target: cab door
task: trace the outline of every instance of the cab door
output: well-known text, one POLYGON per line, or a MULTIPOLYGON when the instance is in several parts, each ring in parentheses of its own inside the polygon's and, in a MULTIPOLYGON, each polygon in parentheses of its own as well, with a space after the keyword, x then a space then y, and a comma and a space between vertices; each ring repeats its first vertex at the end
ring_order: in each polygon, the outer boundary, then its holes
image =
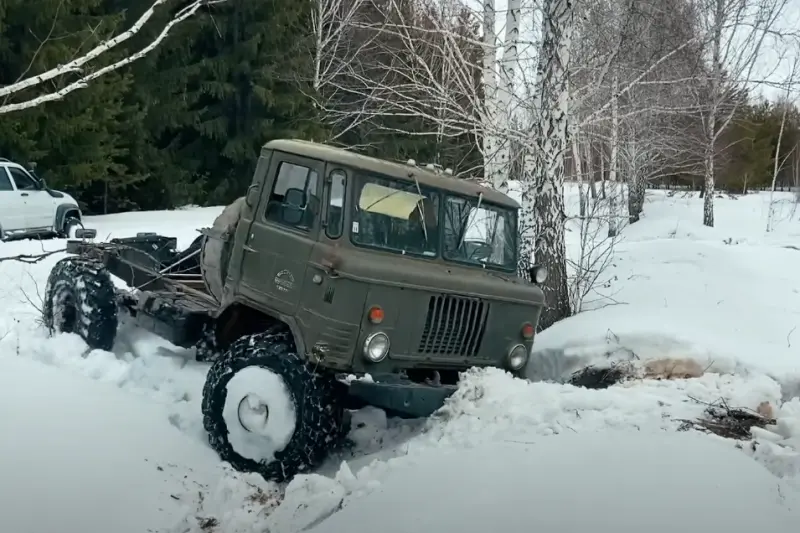
POLYGON ((15 189, 12 183, 10 175, 8 174, 5 166, 0 166, 0 229, 7 231, 12 231, 25 229, 25 206, 24 199, 15 189))
POLYGON ((25 171, 21 168, 12 166, 6 168, 16 186, 19 195, 24 203, 25 229, 40 229, 54 227, 55 221, 55 202, 53 198, 47 191, 43 190, 40 184, 25 171))
POLYGON ((243 240, 239 290, 241 296, 264 303, 271 308, 288 315, 294 315, 303 296, 303 287, 309 258, 318 236, 324 162, 281 152, 273 152, 261 193, 257 208, 253 211, 247 234, 243 240))

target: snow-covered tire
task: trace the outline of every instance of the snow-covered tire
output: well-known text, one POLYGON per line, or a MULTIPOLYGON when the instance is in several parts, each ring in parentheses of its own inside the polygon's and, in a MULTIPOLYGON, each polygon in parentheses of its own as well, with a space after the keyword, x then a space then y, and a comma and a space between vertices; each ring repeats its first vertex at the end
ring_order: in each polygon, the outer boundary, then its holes
POLYGON ((195 357, 198 362, 213 362, 220 358, 223 354, 223 351, 219 349, 216 340, 215 329, 212 324, 207 323, 203 325, 202 330, 201 337, 195 345, 196 353, 195 357))
POLYGON ((117 307, 114 285, 107 270, 101 263, 81 257, 73 256, 59 260, 51 270, 46 286, 43 310, 43 321, 51 333, 76 333, 93 349, 111 350, 115 340, 118 323, 117 307))
POLYGON ((203 390, 202 411, 210 445, 222 459, 241 471, 258 473, 268 480, 282 482, 319 465, 341 438, 343 426, 343 403, 339 385, 332 375, 317 374, 298 356, 290 332, 280 329, 243 337, 233 343, 228 352, 210 367, 203 390), (252 416, 260 416, 261 427, 246 429, 242 419, 252 416), (254 415, 248 409, 265 406, 267 415, 254 415))

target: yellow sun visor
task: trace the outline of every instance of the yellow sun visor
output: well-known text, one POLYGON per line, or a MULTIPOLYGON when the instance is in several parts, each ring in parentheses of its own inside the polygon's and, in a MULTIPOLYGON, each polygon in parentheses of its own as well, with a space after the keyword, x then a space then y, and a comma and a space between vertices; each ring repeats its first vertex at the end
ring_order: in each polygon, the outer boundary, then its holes
POLYGON ((359 201, 359 207, 361 210, 384 215, 399 219, 408 220, 411 214, 416 208, 419 203, 425 197, 418 194, 392 188, 372 183, 366 183, 362 189, 359 201))

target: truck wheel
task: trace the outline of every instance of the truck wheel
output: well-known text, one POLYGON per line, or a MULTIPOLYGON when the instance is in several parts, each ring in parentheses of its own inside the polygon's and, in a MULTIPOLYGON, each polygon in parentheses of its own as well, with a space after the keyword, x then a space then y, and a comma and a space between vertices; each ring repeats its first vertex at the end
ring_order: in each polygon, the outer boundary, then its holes
POLYGON ((199 362, 213 362, 223 355, 222 351, 217 347, 216 336, 214 327, 207 323, 203 325, 201 336, 195 345, 196 353, 195 359, 199 362))
POLYGON ((343 421, 343 404, 339 385, 332 376, 317 374, 298 356, 289 331, 278 330, 243 337, 234 342, 227 353, 213 364, 209 370, 203 392, 202 407, 204 422, 211 447, 237 470, 258 473, 268 480, 280 482, 290 479, 296 474, 318 466, 341 437, 343 421))
POLYGON ((118 323, 117 308, 114 285, 108 272, 102 264, 85 258, 73 256, 62 259, 56 263, 51 271, 46 285, 42 320, 51 333, 77 333, 93 349, 111 350, 114 343, 118 323))

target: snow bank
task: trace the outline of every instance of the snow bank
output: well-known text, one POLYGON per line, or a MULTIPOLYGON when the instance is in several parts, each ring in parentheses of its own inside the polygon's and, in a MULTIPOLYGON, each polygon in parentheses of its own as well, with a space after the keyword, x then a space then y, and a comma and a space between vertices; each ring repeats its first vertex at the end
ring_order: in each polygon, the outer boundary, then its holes
MULTIPOLYGON (((683 509, 684 501, 674 498, 697 477, 709 476, 719 456, 728 458, 728 467, 736 469, 741 461, 751 470, 733 470, 727 474, 740 480, 736 501, 748 500, 771 479, 771 490, 780 485, 795 497, 800 486, 800 455, 792 447, 800 433, 798 406, 787 404, 777 409, 778 427, 762 433, 770 438, 753 446, 747 442, 742 451, 738 442, 707 435, 678 433, 682 420, 700 418, 707 404, 723 398, 732 405, 754 409, 763 401, 780 404, 780 384, 765 375, 749 376, 706 374, 699 379, 631 382, 604 390, 590 390, 552 383, 532 383, 513 378, 498 370, 474 370, 466 374, 462 385, 440 413, 416 429, 403 424, 393 426, 375 408, 356 415, 353 434, 361 448, 352 455, 335 457, 319 474, 296 477, 283 496, 277 487, 231 471, 172 533, 203 533, 201 525, 212 517, 222 533, 243 533, 263 528, 273 531, 297 531, 321 521, 321 531, 332 531, 323 520, 339 511, 355 524, 372 524, 373 492, 392 491, 390 500, 407 490, 408 498, 394 501, 395 508, 404 510, 403 532, 420 527, 441 514, 457 523, 461 516, 438 508, 442 495, 455 494, 449 506, 460 500, 464 508, 484 510, 496 505, 495 500, 480 504, 497 486, 498 499, 511 498, 517 489, 536 494, 551 489, 556 469, 543 476, 534 469, 528 481, 518 485, 515 476, 506 477, 505 471, 527 464, 519 455, 542 457, 537 461, 561 465, 573 491, 564 501, 575 507, 591 501, 612 479, 616 492, 619 465, 628 454, 632 458, 625 468, 640 476, 616 500, 615 507, 634 498, 635 483, 659 484, 661 471, 654 459, 663 456, 665 472, 673 469, 671 461, 682 461, 693 472, 679 488, 672 484, 673 492, 650 493, 646 484, 639 489, 662 508, 683 509), (583 443, 579 449, 566 448, 556 439, 573 438, 583 443), (594 469, 605 468, 602 475, 580 464, 587 456, 598 463, 594 469), (270 495, 267 511, 257 502, 256 490, 270 495), (694 446, 695 440, 669 440, 688 435, 711 444, 694 446), (761 473, 759 485, 750 486, 749 472, 761 473), (417 510, 416 491, 431 503, 417 510), (380 453, 367 453, 376 438, 380 439, 380 453), (523 447, 503 448, 508 443, 519 445, 536 444, 529 452, 523 447), (644 445, 650 456, 630 454, 644 445), (606 442, 619 448, 613 453, 606 453, 606 442), (448 458, 440 471, 433 467, 444 458, 448 458), (678 454, 681 443, 691 447, 678 454), (781 483, 772 475, 785 478, 781 483)), ((344 523, 331 519, 333 529, 344 523)), ((770 516, 756 511, 762 521, 770 516)), ((504 514, 514 507, 503 507, 504 514)))
POLYGON ((2 437, 0 441, 0 480, 3 496, 0 501, 3 530, 15 533, 41 533, 58 531, 64 533, 140 533, 156 530, 174 522, 185 513, 185 495, 205 491, 218 477, 218 459, 210 449, 184 436, 167 422, 162 405, 125 394, 116 387, 89 381, 14 355, 0 355, 0 404, 5 406, 2 411, 2 437))
MULTIPOLYGON (((0 506, 11 519, 6 528, 15 533, 51 531, 143 531, 175 524, 174 533, 296 532, 306 528, 352 530, 375 525, 376 509, 386 509, 380 528, 434 526, 455 530, 459 520, 478 527, 481 513, 498 513, 492 527, 553 526, 557 519, 574 528, 614 518, 613 527, 701 527, 737 532, 724 519, 753 528, 763 522, 779 530, 793 515, 800 478, 800 338, 794 338, 800 312, 800 280, 795 281, 800 252, 800 232, 784 212, 772 234, 764 235, 764 195, 716 200, 718 229, 700 226, 701 203, 697 198, 669 197, 658 191, 649 193, 642 222, 625 228, 604 284, 587 311, 539 334, 528 374, 538 380, 561 380, 579 365, 616 359, 691 358, 701 362, 706 374, 693 380, 636 380, 597 392, 554 383, 519 381, 498 370, 471 371, 445 409, 428 421, 400 421, 372 408, 354 413, 353 448, 331 458, 316 474, 298 476, 285 488, 223 468, 205 443, 199 404, 207 366, 186 360, 187 352, 123 322, 113 352, 91 351, 73 334, 49 338, 39 325, 37 306, 49 271, 58 254, 32 266, 0 261, 0 299, 6 310, 0 318, 0 394, 6 394, 6 433, 18 438, 3 440, 0 471, 13 473, 2 486, 10 496, 0 506), (756 432, 756 442, 739 443, 705 435, 676 433, 681 420, 701 416, 706 404, 722 399, 732 406, 754 409, 764 401, 774 407, 778 425, 756 432), (33 502, 52 501, 55 511, 40 519, 33 502), (164 469, 147 469, 152 460, 164 469)), ((182 247, 196 238, 196 227, 210 224, 221 208, 151 213, 131 213, 88 219, 102 240, 150 230, 177 236, 182 247)), ((59 249, 64 241, 0 243, 0 257, 59 249)), ((570 254, 577 253, 574 227, 567 235, 570 254)), ((571 192, 566 207, 573 212, 578 201, 571 192)))
MULTIPOLYGON (((787 387, 800 382, 800 281, 800 226, 791 218, 794 206, 788 194, 778 196, 775 231, 765 234, 768 194, 754 194, 736 199, 718 198, 715 204, 716 228, 707 228, 701 225, 702 199, 678 194, 671 198, 663 191, 648 191, 643 220, 625 228, 610 267, 601 279, 608 282, 591 295, 590 310, 555 325, 537 337, 529 375, 535 378, 558 379, 586 361, 601 359, 609 353, 619 356, 634 354, 643 359, 666 356, 690 357, 721 371, 761 371, 780 377, 787 387)), ((579 239, 574 230, 567 235, 569 254, 579 255, 579 239)), ((574 192, 567 197, 568 210, 576 210, 574 192)))
POLYGON ((703 436, 690 433, 603 432, 589 437, 569 433, 523 442, 497 441, 474 447, 442 449, 425 455, 394 469, 391 476, 370 494, 349 505, 309 531, 316 533, 374 533, 406 533, 410 531, 457 531, 461 533, 555 531, 570 533, 599 530, 620 533, 659 533, 723 531, 727 533, 747 533, 766 528, 775 533, 795 532, 800 515, 800 495, 777 482, 770 473, 732 448, 703 436))

